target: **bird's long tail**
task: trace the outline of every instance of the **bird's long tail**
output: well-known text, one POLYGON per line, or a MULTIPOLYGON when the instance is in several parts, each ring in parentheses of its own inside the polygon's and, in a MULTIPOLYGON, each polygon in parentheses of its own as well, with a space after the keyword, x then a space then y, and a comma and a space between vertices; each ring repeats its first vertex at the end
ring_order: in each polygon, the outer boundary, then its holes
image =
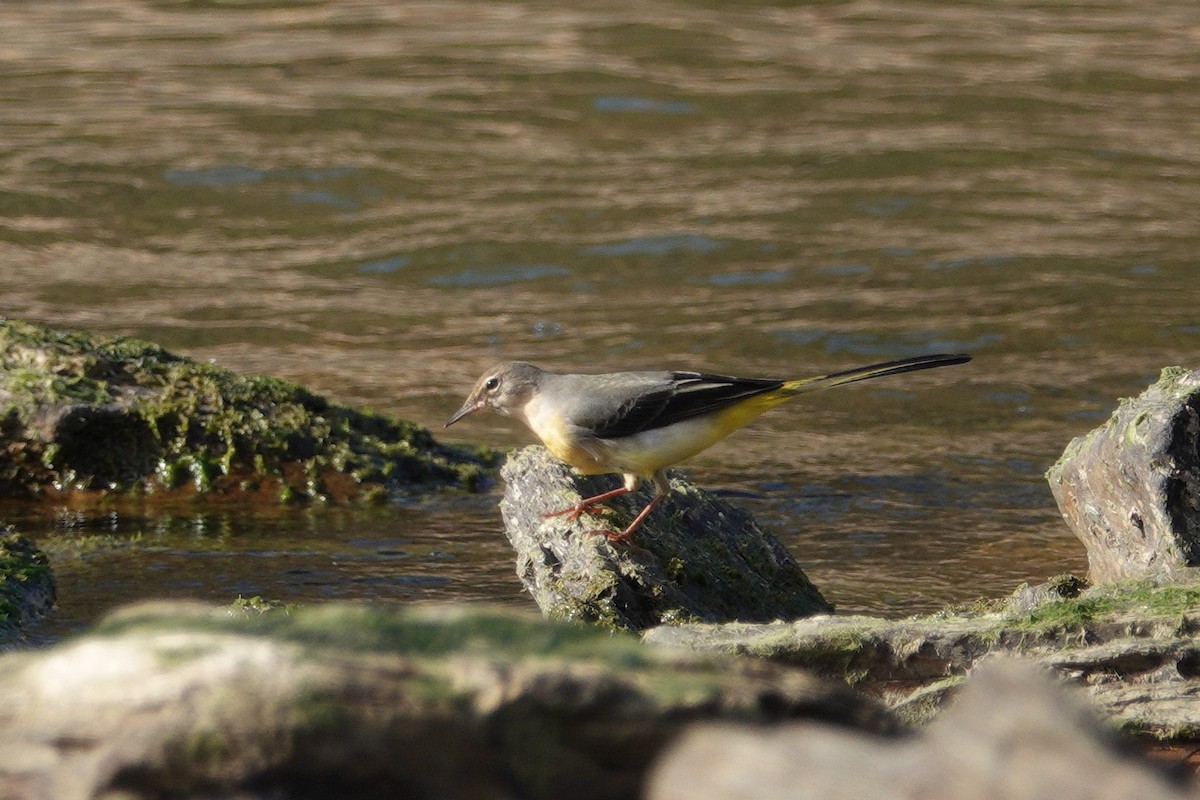
POLYGON ((971 356, 964 354, 933 354, 870 365, 830 374, 785 382, 780 391, 787 396, 830 388, 859 381, 933 368, 965 363, 971 360, 971 356))

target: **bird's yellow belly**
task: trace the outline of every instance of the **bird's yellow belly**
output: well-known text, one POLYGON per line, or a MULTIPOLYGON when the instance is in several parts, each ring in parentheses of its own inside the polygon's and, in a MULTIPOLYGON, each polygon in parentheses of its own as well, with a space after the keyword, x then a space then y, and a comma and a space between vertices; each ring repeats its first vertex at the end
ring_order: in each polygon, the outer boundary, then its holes
POLYGON ((719 418, 708 417, 688 420, 670 426, 645 431, 629 437, 603 442, 613 462, 619 471, 649 477, 659 470, 683 461, 710 447, 731 431, 720 424, 719 418))
POLYGON ((670 425, 615 439, 601 439, 580 435, 568 428, 563 420, 547 413, 536 403, 528 404, 526 420, 531 428, 555 456, 585 474, 621 473, 650 477, 660 470, 690 458, 742 427, 768 409, 784 401, 788 397, 774 394, 750 399, 718 413, 689 419, 670 425))
POLYGON ((551 453, 583 474, 601 474, 622 471, 619 467, 612 464, 603 448, 595 444, 594 439, 588 447, 582 442, 551 436, 541 437, 544 444, 551 453))
POLYGON ((584 474, 600 474, 620 471, 605 460, 604 450, 596 445, 595 441, 582 438, 570 431, 564 419, 545 408, 535 400, 530 402, 525 409, 525 422, 554 456, 573 467, 584 474))

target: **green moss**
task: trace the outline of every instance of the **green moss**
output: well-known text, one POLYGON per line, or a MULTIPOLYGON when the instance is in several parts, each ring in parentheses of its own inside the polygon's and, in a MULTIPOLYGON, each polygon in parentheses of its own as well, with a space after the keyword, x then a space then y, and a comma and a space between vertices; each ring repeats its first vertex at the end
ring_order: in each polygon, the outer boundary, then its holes
POLYGON ((54 594, 54 580, 47 557, 30 540, 14 531, 11 527, 0 526, 0 636, 13 634, 18 630, 23 619, 37 613, 38 609, 27 607, 27 599, 42 596, 52 603, 54 594))
POLYGON ((865 667, 865 656, 879 644, 879 628, 887 623, 878 624, 840 624, 805 638, 803 646, 797 648, 794 632, 789 628, 781 628, 776 634, 755 637, 750 645, 736 645, 731 648, 732 653, 775 659, 811 669, 821 674, 840 677, 852 686, 870 678, 870 672, 865 667))
POLYGON ((238 375, 210 364, 176 356, 151 343, 62 331, 0 318, 0 455, 0 493, 24 494, 91 489, 124 492, 189 488, 195 492, 274 491, 281 501, 363 499, 376 503, 390 489, 448 486, 477 490, 485 486, 498 462, 498 454, 487 449, 439 445, 427 429, 406 420, 335 404, 296 384, 276 378, 238 375))
MULTIPOLYGON (((1095 644, 1098 626, 1116 622, 1119 631, 1127 620, 1147 621, 1178 636, 1191 635, 1200 611, 1200 584, 1157 584, 1147 581, 1133 581, 1090 589, 1079 595, 1045 602, 1028 613, 1000 613, 994 604, 986 604, 985 613, 973 606, 958 614, 954 608, 911 620, 914 631, 905 631, 905 622, 878 621, 861 624, 842 624, 804 636, 799 642, 791 627, 781 627, 777 633, 754 636, 748 644, 730 645, 729 650, 808 667, 826 675, 839 676, 851 684, 880 678, 872 672, 897 659, 896 652, 929 637, 937 640, 943 626, 956 651, 945 658, 964 667, 982 654, 1000 649, 1017 653, 1051 646, 1063 650, 1095 644)), ((1068 592, 1078 590, 1082 583, 1076 576, 1060 576, 1052 581, 1068 592)))
POLYGON ((144 543, 144 535, 140 532, 130 535, 119 536, 111 534, 81 534, 77 532, 63 533, 45 538, 42 543, 42 548, 56 559, 79 558, 95 553, 136 547, 144 543))
POLYGON ((1105 586, 1078 596, 1044 603, 1026 614, 1006 617, 1002 623, 1006 628, 1036 631, 1082 627, 1087 624, 1123 613, 1136 612, 1147 616, 1166 617, 1177 616, 1200 609, 1200 585, 1180 585, 1176 584, 1158 585, 1148 581, 1129 581, 1105 586))
POLYGON ((965 675, 955 675, 920 688, 902 703, 893 707, 893 711, 903 724, 910 726, 923 726, 937 716, 942 709, 947 694, 956 689, 968 679, 965 675))
POLYGON ((298 727, 306 732, 324 735, 341 735, 353 731, 354 719, 345 704, 320 695, 309 695, 298 698, 295 702, 293 709, 298 718, 298 727))
POLYGON ((157 662, 164 668, 169 669, 184 666, 213 653, 213 647, 198 642, 181 646, 173 646, 169 648, 161 648, 155 651, 154 655, 157 662))
POLYGON ((1164 725, 1162 721, 1141 717, 1117 718, 1117 728, 1123 733, 1135 736, 1144 736, 1162 741, 1183 742, 1193 742, 1200 741, 1200 727, 1192 725, 1182 725, 1174 726, 1164 725))
POLYGON ((951 604, 921 618, 926 620, 933 621, 957 618, 972 617, 1001 613, 1008 607, 1008 598, 986 598, 980 597, 973 600, 960 603, 951 604))
POLYGON ((286 613, 199 614, 186 618, 164 618, 152 607, 145 611, 134 610, 102 620, 94 629, 99 636, 145 629, 184 629, 252 633, 303 644, 308 649, 333 648, 339 650, 393 652, 416 656, 438 656, 453 652, 474 651, 529 657, 545 654, 582 657, 595 656, 628 666, 650 663, 654 657, 631 635, 609 634, 589 626, 550 622, 534 616, 488 609, 455 612, 395 609, 345 604, 326 604, 312 607, 293 607, 286 613))
POLYGON ((268 600, 256 595, 247 599, 239 595, 228 607, 230 614, 236 616, 248 616, 259 615, 272 612, 279 612, 285 614, 289 614, 298 609, 298 605, 278 600, 268 600))
POLYGON ((189 763, 200 765, 212 765, 217 764, 228 758, 231 753, 231 747, 223 734, 214 730, 194 731, 184 744, 184 755, 189 763))

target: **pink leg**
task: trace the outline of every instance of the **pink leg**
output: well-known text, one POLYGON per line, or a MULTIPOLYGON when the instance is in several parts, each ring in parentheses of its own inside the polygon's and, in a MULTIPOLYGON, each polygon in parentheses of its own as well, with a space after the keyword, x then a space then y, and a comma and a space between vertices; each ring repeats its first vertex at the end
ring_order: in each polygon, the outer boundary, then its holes
POLYGON ((633 532, 637 529, 655 508, 661 503, 665 496, 662 494, 656 494, 625 530, 620 533, 612 533, 611 531, 601 530, 594 532, 605 535, 610 542, 617 543, 629 543, 633 532))
POLYGON ((569 521, 576 521, 585 512, 594 506, 602 502, 628 493, 633 490, 627 487, 623 486, 618 488, 583 500, 565 509, 545 514, 545 518, 561 516, 567 516, 569 521))

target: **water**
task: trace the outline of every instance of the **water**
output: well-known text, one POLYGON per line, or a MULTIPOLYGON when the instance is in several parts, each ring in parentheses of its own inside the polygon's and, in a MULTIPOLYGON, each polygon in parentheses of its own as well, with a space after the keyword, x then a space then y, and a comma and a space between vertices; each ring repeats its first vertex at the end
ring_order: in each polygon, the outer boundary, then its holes
MULTIPOLYGON (((339 399, 439 426, 488 364, 517 356, 557 369, 681 367, 786 378, 930 351, 972 351, 972 365, 848 388, 780 409, 687 465, 690 477, 749 506, 792 550, 839 608, 901 616, 1086 567, 1081 548, 1062 524, 1041 474, 1071 438, 1102 422, 1119 397, 1139 392, 1166 364, 1196 365, 1200 172, 1200 36, 1193 2, 1036 2, 619 3, 85 2, 13 4, 0 34, 0 314, 135 336, 238 370, 286 376, 339 399)), ((46 541, 95 525, 138 545, 100 549, 61 565, 62 627, 79 626, 113 604, 148 596, 423 599, 484 599, 523 605, 492 494, 388 511, 128 508, 35 512, 18 505, 0 511, 46 541)), ((508 446, 528 439, 507 421, 472 417, 446 437, 508 446)))

